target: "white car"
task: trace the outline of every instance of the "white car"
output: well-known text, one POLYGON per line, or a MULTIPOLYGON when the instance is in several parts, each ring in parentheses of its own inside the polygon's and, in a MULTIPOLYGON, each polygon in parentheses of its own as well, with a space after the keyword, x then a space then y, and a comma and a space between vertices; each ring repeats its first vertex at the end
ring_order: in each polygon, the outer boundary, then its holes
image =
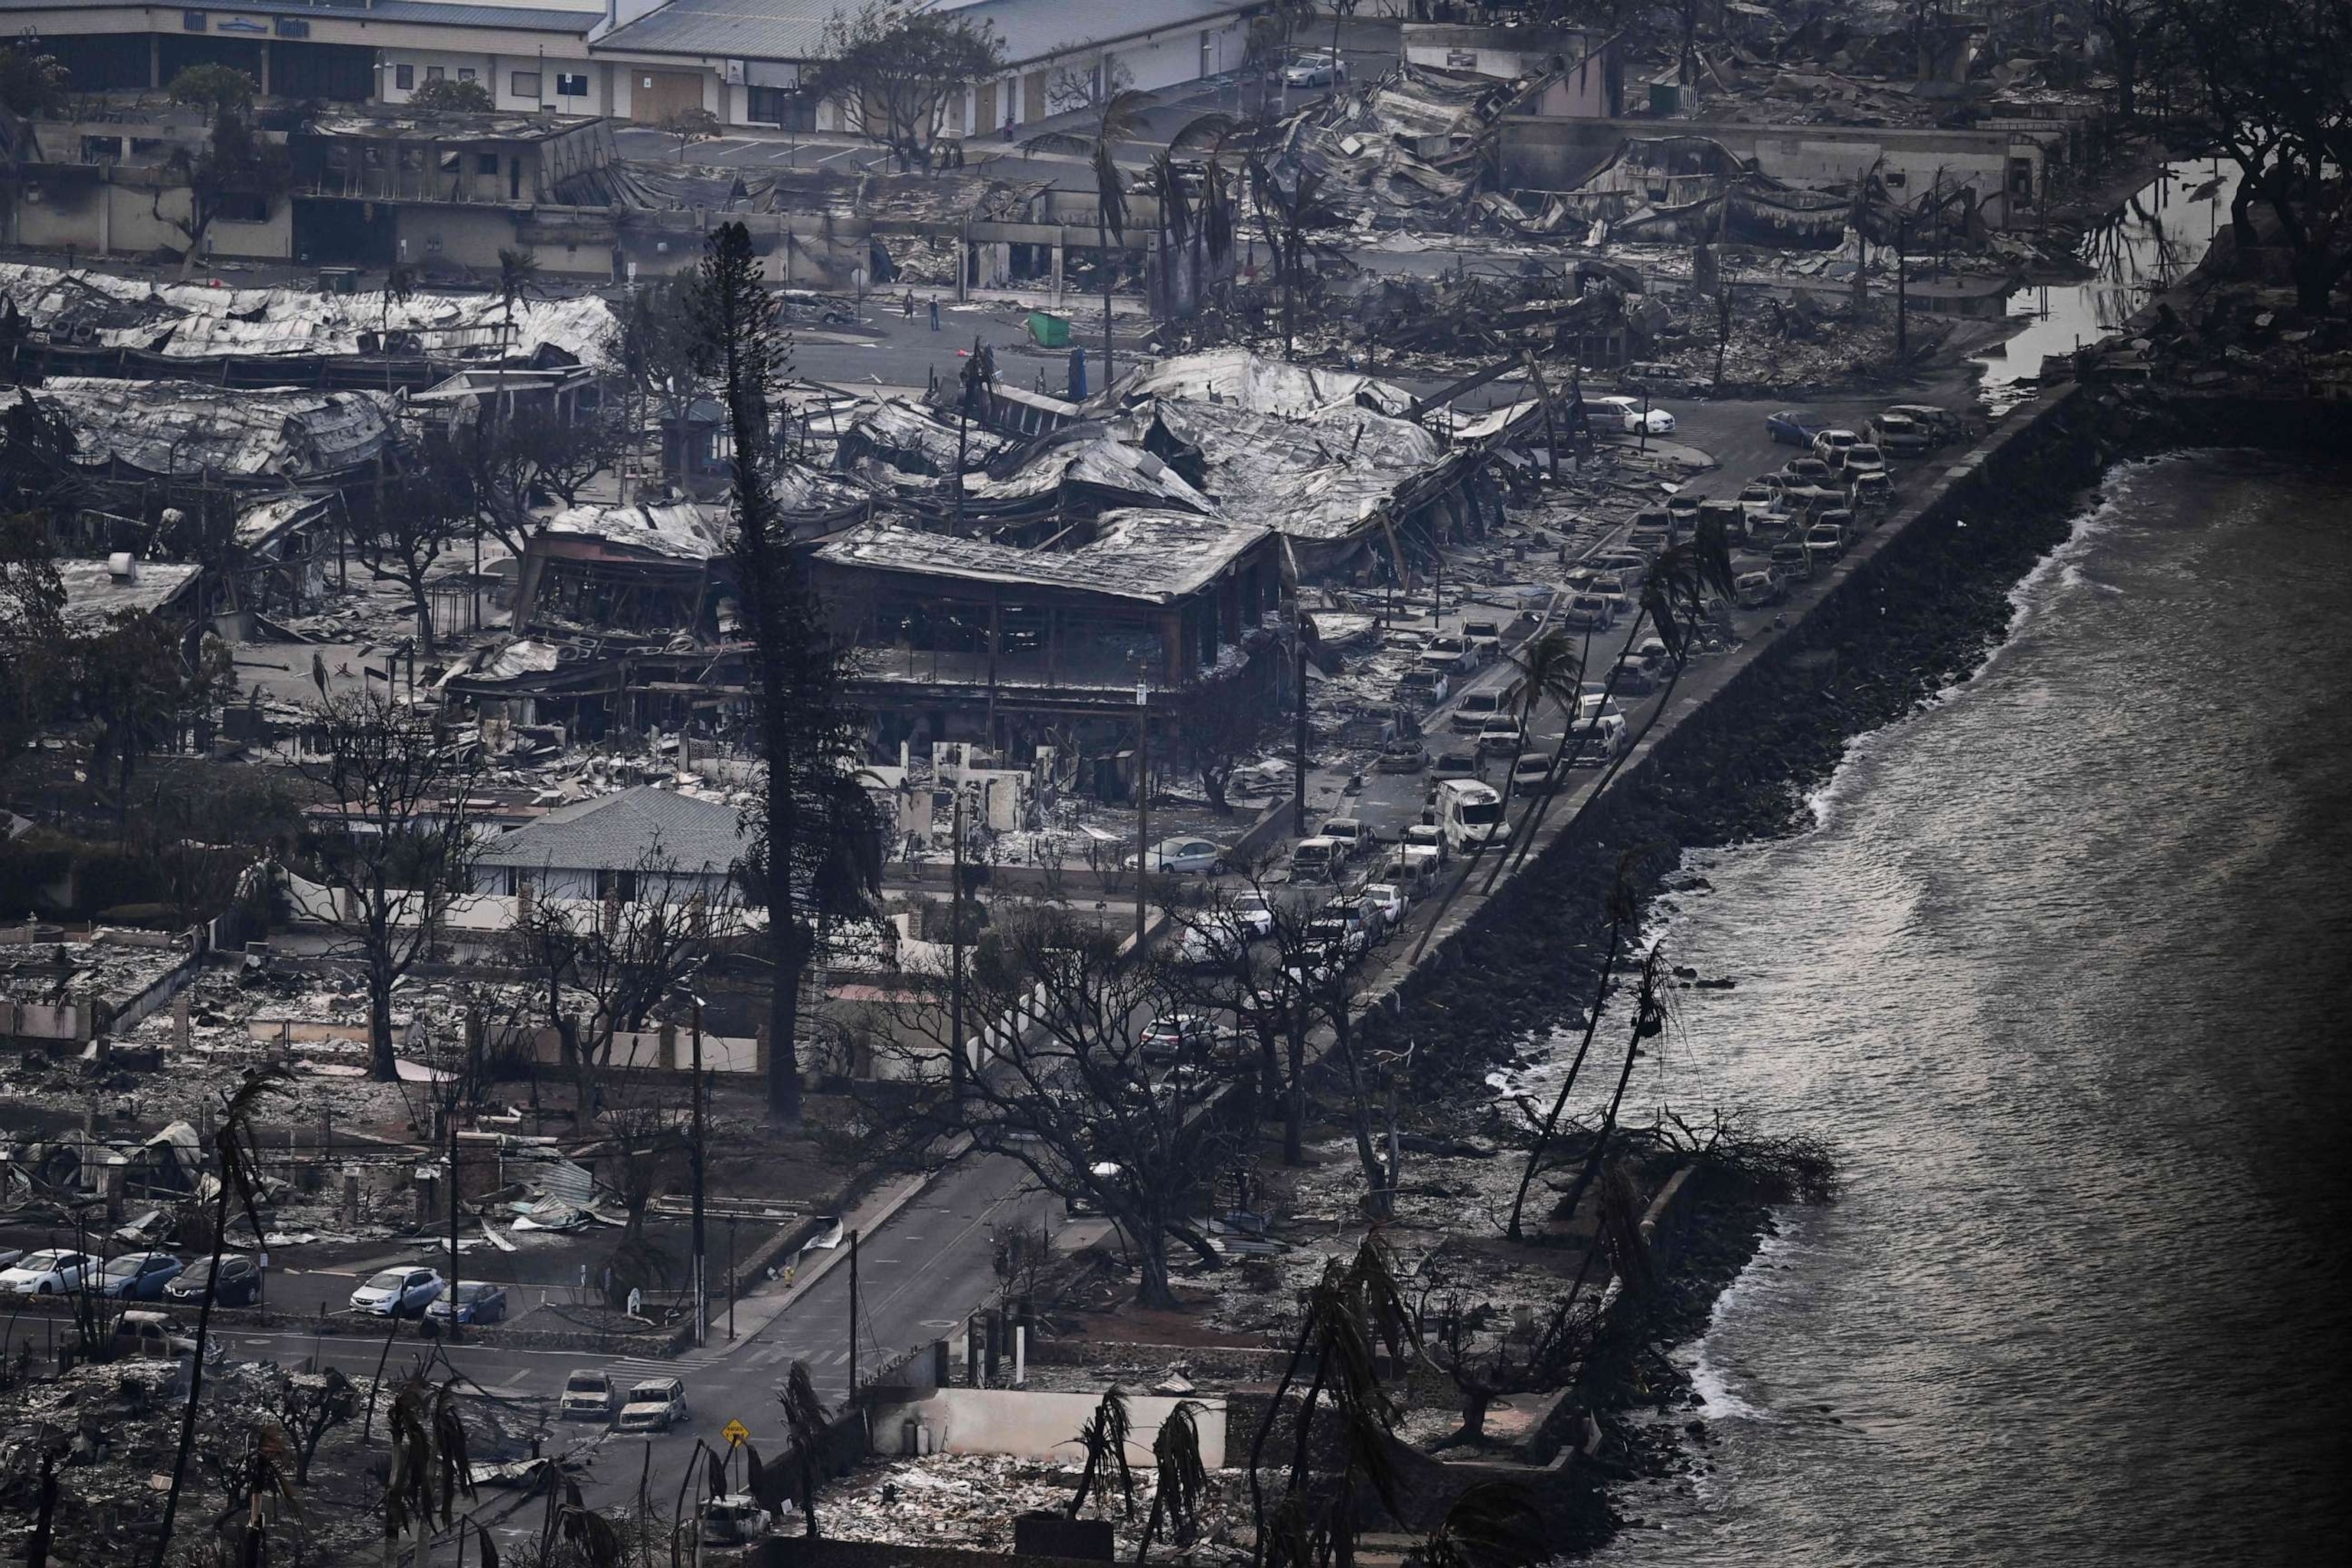
POLYGON ((1253 889, 1243 890, 1234 896, 1231 911, 1232 918, 1255 940, 1262 940, 1273 936, 1276 920, 1270 902, 1264 892, 1253 889))
POLYGON ((381 1270, 351 1295, 349 1303, 357 1311, 394 1317, 420 1315, 444 1290, 443 1279, 434 1268, 408 1268, 381 1270))
POLYGON ((1410 906, 1410 899, 1400 887, 1388 883, 1371 883, 1363 888, 1359 897, 1362 906, 1379 912, 1384 929, 1393 929, 1402 923, 1410 906))
POLYGON ((1667 410, 1654 406, 1644 409, 1643 400, 1623 395, 1608 395, 1584 400, 1588 417, 1597 429, 1632 434, 1641 433, 1646 421, 1648 433, 1654 436, 1671 435, 1675 429, 1675 417, 1667 410))
MULTIPOLYGON (((1208 875, 1220 867, 1223 851, 1217 844, 1207 839, 1188 837, 1164 840, 1153 846, 1149 852, 1150 869, 1159 873, 1196 874, 1208 875)), ((1128 860, 1130 867, 1135 863, 1131 856, 1128 860)))
POLYGON ((95 1275, 100 1261, 92 1255, 65 1249, 46 1249, 27 1254, 0 1275, 0 1292, 42 1296, 64 1293, 79 1288, 87 1272, 95 1275))
POLYGON ((1179 963, 1196 967, 1229 968, 1243 959, 1252 940, 1248 927, 1230 916, 1212 914, 1186 925, 1174 951, 1179 963))
POLYGON ((1284 71, 1284 81, 1286 86, 1299 88, 1329 87, 1347 80, 1348 69, 1344 61, 1338 60, 1328 51, 1313 51, 1297 57, 1284 71))
POLYGON ((682 1382, 674 1376, 644 1381, 631 1387, 616 1425, 621 1432, 669 1431, 674 1424, 687 1419, 688 1412, 682 1382))

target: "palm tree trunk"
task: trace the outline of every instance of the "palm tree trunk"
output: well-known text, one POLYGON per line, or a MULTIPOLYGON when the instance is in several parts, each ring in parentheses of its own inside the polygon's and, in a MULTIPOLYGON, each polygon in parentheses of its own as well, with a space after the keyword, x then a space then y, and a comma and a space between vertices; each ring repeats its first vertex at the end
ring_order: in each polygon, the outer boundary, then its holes
POLYGON ((230 1173, 225 1169, 220 1175, 220 1193, 215 1204, 215 1226, 206 1292, 200 1304, 195 1333, 195 1352, 191 1361, 190 1382, 159 1534, 150 1568, 163 1568, 173 1534, 174 1520, 194 1438, 203 1381, 204 1363, 211 1313, 219 1290, 218 1276, 226 1247, 226 1226, 230 1207, 230 1173))
POLYGON ((1622 948, 1622 923, 1612 919, 1610 930, 1610 940, 1588 1023, 1577 1053, 1530 1151, 1513 1203, 1506 1235, 1514 1242, 1522 1240, 1522 1216, 1526 1198, 1594 1039, 1615 963, 1622 948))
POLYGON ((1104 342, 1102 389, 1108 391, 1114 378, 1113 352, 1112 300, 1114 271, 1108 228, 1098 224, 1098 236, 1103 270, 1104 312, 1104 342))

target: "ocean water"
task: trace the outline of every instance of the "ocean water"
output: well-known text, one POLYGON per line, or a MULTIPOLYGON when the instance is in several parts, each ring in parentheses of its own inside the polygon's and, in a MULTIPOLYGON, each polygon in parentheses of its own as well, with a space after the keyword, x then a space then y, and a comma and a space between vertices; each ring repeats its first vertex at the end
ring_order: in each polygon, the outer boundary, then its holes
POLYGON ((1706 1397, 1714 1470, 1689 1487, 1634 1488, 1623 1510, 1644 1518, 1601 1555, 1621 1564, 2305 1564, 2352 1557, 2352 1349, 2345 1292, 2352 889, 2352 467, 2314 468, 2248 454, 2203 451, 2117 470, 2062 548, 2016 590, 2012 634, 1978 674, 1911 719, 1855 742, 1801 835, 1695 859, 1713 889, 1685 897, 1660 932, 1675 958, 1737 987, 1678 992, 1680 1014, 1633 1094, 1687 1113, 1720 1105, 1836 1142, 1845 1189, 1831 1206, 1790 1211, 1684 1358, 1706 1397))

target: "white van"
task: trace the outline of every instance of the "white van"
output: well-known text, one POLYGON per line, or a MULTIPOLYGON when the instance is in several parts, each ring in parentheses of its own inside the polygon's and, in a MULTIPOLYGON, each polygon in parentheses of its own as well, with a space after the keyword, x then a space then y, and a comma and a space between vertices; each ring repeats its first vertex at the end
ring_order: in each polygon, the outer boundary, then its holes
POLYGON ((1435 804, 1436 824, 1449 847, 1457 853, 1473 845, 1496 840, 1501 836, 1504 825, 1502 799, 1496 790, 1484 783, 1471 780, 1448 780, 1438 787, 1435 804))

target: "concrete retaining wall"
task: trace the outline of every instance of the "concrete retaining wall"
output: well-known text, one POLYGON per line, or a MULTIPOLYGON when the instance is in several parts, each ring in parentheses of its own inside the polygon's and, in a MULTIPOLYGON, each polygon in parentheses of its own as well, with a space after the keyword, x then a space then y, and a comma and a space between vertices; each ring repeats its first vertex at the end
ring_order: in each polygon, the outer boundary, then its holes
MULTIPOLYGON (((876 1406, 872 1425, 876 1446, 885 1452, 901 1452, 903 1425, 911 1419, 929 1431, 935 1452, 1000 1455, 1039 1460, 1078 1460, 1085 1453, 1078 1434, 1099 1403, 1100 1394, 1011 1389, 942 1388, 923 1400, 876 1406)), ((1127 1401, 1131 1425, 1126 1453, 1129 1465, 1146 1468, 1153 1463, 1152 1445, 1162 1423, 1180 1400, 1170 1395, 1130 1395, 1127 1401)), ((1223 1399, 1202 1399, 1195 1415, 1203 1465, 1213 1470, 1225 1467, 1226 1408, 1223 1399)))

